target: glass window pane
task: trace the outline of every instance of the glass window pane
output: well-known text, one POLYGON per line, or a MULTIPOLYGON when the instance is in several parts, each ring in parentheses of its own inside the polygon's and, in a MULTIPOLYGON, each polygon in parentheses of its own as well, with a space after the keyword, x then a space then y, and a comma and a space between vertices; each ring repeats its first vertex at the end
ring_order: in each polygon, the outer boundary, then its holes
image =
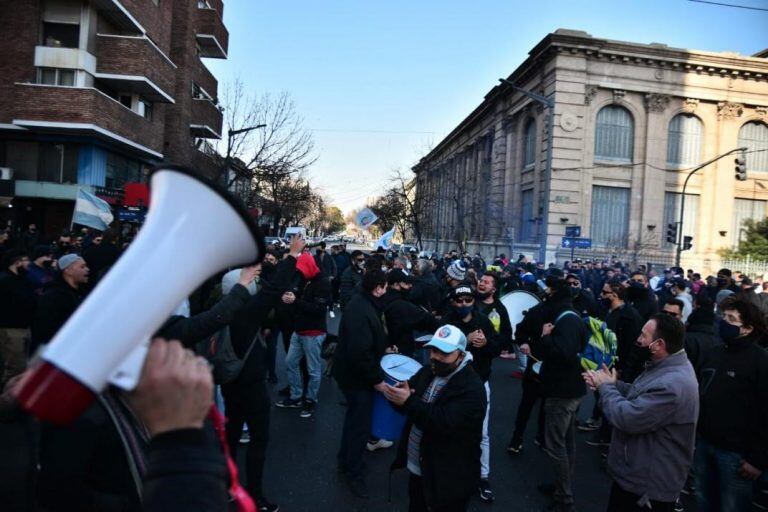
POLYGON ((58 81, 59 85, 68 86, 74 86, 75 71, 71 70, 66 70, 62 69, 58 71, 59 75, 58 81))
POLYGON ((531 119, 526 124, 524 135, 524 147, 523 152, 524 158, 523 167, 534 165, 536 153, 536 124, 535 120, 531 119))
POLYGON ((599 186, 593 186, 591 210, 591 217, 590 236, 595 246, 623 248, 627 246, 630 201, 630 189, 626 188, 599 186))
POLYGON ((731 237, 732 244, 735 246, 744 238, 744 221, 748 219, 762 220, 766 215, 766 206, 768 202, 762 200, 758 200, 735 198, 733 212, 733 223, 731 237))
POLYGON ((746 155, 746 161, 747 171, 768 172, 768 141, 768 125, 757 121, 753 121, 745 124, 740 128, 738 143, 738 147, 747 147, 749 151, 753 151, 746 155), (761 152, 754 152, 757 150, 765 150, 761 152))
POLYGON ((701 121, 695 116, 688 114, 679 114, 670 121, 668 133, 668 140, 667 163, 673 165, 695 165, 699 163, 701 151, 701 142, 703 129, 701 121))
POLYGON ((595 159, 619 160, 632 163, 633 153, 634 124, 631 114, 623 107, 610 105, 601 109, 596 118, 595 147, 595 159))
POLYGON ((41 68, 39 77, 40 75, 39 83, 43 84, 52 85, 56 85, 56 70, 49 68, 41 68))
POLYGON ((43 45, 53 47, 78 48, 79 44, 80 27, 76 24, 59 23, 43 22, 43 45))

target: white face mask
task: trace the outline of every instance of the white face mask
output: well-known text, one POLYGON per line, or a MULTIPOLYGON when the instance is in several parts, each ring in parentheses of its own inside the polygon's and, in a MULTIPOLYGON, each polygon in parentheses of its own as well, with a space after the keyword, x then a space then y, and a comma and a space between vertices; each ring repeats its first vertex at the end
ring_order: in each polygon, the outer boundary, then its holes
POLYGON ((387 272, 387 270, 388 270, 386 266, 382 266, 381 269, 383 272, 387 272))

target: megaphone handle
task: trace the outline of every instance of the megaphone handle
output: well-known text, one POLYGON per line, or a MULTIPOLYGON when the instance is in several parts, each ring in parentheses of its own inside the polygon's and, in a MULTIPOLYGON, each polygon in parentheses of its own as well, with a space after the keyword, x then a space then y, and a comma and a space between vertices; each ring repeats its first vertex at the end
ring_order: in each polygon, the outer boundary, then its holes
POLYGON ((230 453, 226 437, 225 422, 225 418, 215 405, 212 405, 208 415, 213 423, 226 460, 230 480, 229 493, 236 505, 237 512, 257 512, 256 504, 253 499, 242 486, 239 481, 237 466, 230 453))

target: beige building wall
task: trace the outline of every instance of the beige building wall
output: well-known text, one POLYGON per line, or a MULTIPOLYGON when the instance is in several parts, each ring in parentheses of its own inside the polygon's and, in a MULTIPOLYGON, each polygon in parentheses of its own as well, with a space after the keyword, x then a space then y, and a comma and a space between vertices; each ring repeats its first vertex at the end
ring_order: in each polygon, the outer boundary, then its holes
MULTIPOLYGON (((738 147, 739 129, 753 119, 768 124, 768 59, 670 48, 659 44, 647 45, 597 39, 578 31, 560 30, 544 38, 530 53, 530 57, 508 78, 520 87, 556 99, 549 212, 545 225, 548 261, 568 259, 571 255, 559 248, 566 225, 581 225, 583 237, 590 237, 593 185, 630 188, 629 246, 591 251, 583 256, 616 256, 629 260, 671 263, 674 252, 661 246, 665 237, 664 192, 681 192, 688 170, 666 164, 669 121, 680 112, 696 115, 703 124, 700 163, 738 147), (594 158, 596 114, 607 105, 619 105, 629 110, 634 120, 634 152, 631 164, 619 164, 594 158)), ((548 111, 533 100, 500 84, 487 93, 484 102, 415 167, 420 192, 427 193, 426 245, 443 251, 464 242, 467 249, 491 255, 512 250, 510 235, 515 234, 514 251, 536 255, 538 238, 529 242, 519 238, 524 229, 522 192, 533 189, 533 231, 539 231, 543 217, 548 111), (536 157, 533 165, 524 165, 524 138, 526 125, 532 118, 536 124, 536 157), (466 201, 461 211, 469 230, 463 236, 456 230, 457 200, 466 201), (483 171, 482 160, 487 137, 492 140, 490 173, 483 171)), ((687 193, 699 195, 698 223, 692 251, 683 252, 683 265, 703 268, 716 262, 719 250, 732 244, 734 198, 768 200, 768 173, 750 172, 746 182, 734 180, 734 156, 725 158, 699 171, 689 182, 687 193)))

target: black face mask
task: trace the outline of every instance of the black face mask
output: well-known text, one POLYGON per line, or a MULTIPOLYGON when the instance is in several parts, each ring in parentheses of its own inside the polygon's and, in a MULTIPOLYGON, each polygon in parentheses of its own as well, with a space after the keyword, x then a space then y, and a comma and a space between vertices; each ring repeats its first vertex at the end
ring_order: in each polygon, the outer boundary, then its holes
POLYGON ((476 297, 481 300, 484 300, 490 297, 493 294, 490 292, 482 293, 478 291, 477 293, 476 291, 476 297))
POLYGON ((628 297, 632 300, 642 299, 647 295, 646 290, 641 283, 631 282, 627 290, 628 297))
POLYGON ((451 363, 447 363, 439 361, 434 360, 430 360, 430 366, 433 374, 437 376, 444 377, 448 376, 454 371, 455 371, 459 364, 459 358, 455 362, 451 363))
POLYGON ((726 285, 727 283, 727 279, 725 278, 717 278, 717 285, 721 287, 727 286, 726 285))
POLYGON ((43 262, 43 268, 48 268, 52 267, 52 260, 47 260, 43 262))

